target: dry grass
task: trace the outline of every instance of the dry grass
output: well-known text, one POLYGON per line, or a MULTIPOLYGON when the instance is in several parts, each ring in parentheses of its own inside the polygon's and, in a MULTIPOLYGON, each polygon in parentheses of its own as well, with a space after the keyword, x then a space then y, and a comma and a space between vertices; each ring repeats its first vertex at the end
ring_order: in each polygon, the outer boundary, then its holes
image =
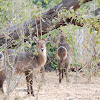
MULTIPOLYGON (((26 91, 27 87, 25 83, 25 79, 22 75, 23 81, 22 80, 16 89, 15 89, 10 97, 10 100, 100 100, 100 76, 94 77, 93 77, 91 82, 89 84, 88 81, 87 77, 84 73, 80 73, 78 79, 78 84, 76 83, 75 74, 75 73, 70 72, 70 82, 66 82, 65 78, 63 79, 61 84, 59 84, 58 79, 57 73, 53 72, 46 72, 45 75, 45 82, 41 84, 41 79, 40 75, 37 75, 35 79, 34 77, 34 82, 33 86, 34 90, 35 96, 36 97, 28 96, 26 91)), ((5 80, 4 87, 5 92, 6 90, 6 82, 5 80)), ((0 99, 1 100, 3 100, 3 98, 2 94, 1 97, 2 99, 0 99)))

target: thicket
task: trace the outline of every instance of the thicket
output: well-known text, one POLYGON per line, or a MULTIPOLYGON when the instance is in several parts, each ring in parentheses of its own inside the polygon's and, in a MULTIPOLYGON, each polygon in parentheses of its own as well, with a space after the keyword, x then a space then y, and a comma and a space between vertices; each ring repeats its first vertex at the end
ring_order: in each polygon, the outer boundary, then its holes
MULTIPOLYGON (((95 31, 95 29, 93 26, 93 25, 100 28, 100 22, 99 24, 100 15, 96 16, 92 13, 92 12, 100 6, 100 4, 99 0, 94 0, 83 5, 82 6, 80 2, 81 7, 78 10, 74 11, 72 6, 69 11, 65 11, 64 7, 59 13, 59 17, 57 20, 56 18, 51 21, 54 23, 55 23, 60 20, 61 16, 65 21, 66 16, 69 17, 78 18, 76 19, 82 23, 87 23, 82 27, 80 27, 75 25, 67 24, 67 26, 62 26, 59 28, 52 31, 51 31, 45 35, 38 38, 45 38, 49 35, 51 36, 51 40, 48 44, 47 42, 47 49, 48 59, 46 67, 47 66, 49 66, 55 69, 57 68, 56 53, 57 46, 53 43, 53 40, 54 38, 57 34, 59 29, 63 30, 64 34, 66 38, 66 41, 70 46, 72 50, 73 60, 71 67, 73 67, 77 68, 77 66, 80 67, 78 68, 86 66, 89 67, 89 63, 91 62, 91 66, 92 70, 95 70, 95 67, 99 61, 98 56, 100 53, 100 31, 95 31)), ((39 16, 42 20, 42 13, 51 7, 61 2, 61 0, 15 0, 17 1, 13 0, 0 0, 0 33, 2 32, 2 28, 3 29, 6 27, 13 26, 14 24, 18 24, 22 25, 24 21, 34 18, 38 18, 39 16)), ((35 43, 32 40, 32 38, 28 37, 28 41, 24 43, 24 46, 22 46, 22 37, 18 40, 14 40, 10 42, 12 42, 16 45, 17 42, 17 47, 16 47, 12 49, 17 49, 19 52, 21 47, 23 49, 26 51, 31 50, 35 51, 34 50, 35 43)), ((3 48, 2 46, 1 51, 3 48)), ((20 34, 22 34, 21 32, 20 34)), ((24 38, 26 38, 25 36, 24 38)))

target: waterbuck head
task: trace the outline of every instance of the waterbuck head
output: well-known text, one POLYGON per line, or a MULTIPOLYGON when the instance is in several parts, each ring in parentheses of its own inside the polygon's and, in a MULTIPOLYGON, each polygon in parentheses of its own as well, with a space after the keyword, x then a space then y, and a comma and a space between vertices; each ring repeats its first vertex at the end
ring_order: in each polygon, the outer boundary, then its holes
POLYGON ((60 29, 57 35, 54 39, 53 42, 57 45, 61 44, 66 43, 65 36, 63 35, 63 31, 61 30, 60 29))
POLYGON ((46 51, 46 44, 45 40, 42 39, 37 41, 36 49, 38 54, 40 55, 44 55, 45 57, 46 51))
POLYGON ((36 44, 35 48, 37 52, 37 53, 42 55, 46 54, 46 43, 44 39, 40 39, 40 41, 37 37, 33 37, 33 40, 36 44))

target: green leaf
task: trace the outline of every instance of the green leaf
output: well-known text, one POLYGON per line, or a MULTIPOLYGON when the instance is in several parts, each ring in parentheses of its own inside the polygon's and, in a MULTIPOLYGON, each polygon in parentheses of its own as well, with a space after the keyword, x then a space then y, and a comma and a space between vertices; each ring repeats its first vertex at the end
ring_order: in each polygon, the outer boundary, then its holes
POLYGON ((96 28, 93 27, 91 28, 90 29, 90 35, 94 30, 96 28))
POLYGON ((97 35, 100 34, 100 31, 97 31, 97 35))

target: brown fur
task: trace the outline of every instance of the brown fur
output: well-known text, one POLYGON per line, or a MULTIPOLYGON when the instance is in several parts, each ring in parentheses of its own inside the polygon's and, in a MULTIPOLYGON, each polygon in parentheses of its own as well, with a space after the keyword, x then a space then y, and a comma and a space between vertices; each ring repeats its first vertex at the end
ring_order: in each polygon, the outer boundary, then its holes
POLYGON ((68 72, 71 62, 72 62, 71 53, 70 47, 68 45, 65 40, 65 38, 61 30, 59 30, 59 33, 54 40, 54 41, 57 45, 58 46, 57 53, 57 60, 58 64, 59 78, 59 82, 60 84, 64 74, 65 73, 67 80, 68 78, 68 72))
MULTIPOLYGON (((44 67, 44 66, 46 62, 47 57, 46 52, 46 45, 44 40, 39 40, 37 43, 36 48, 38 55, 33 55, 33 52, 23 52, 15 53, 15 50, 11 49, 9 49, 6 51, 5 51, 6 53, 7 51, 6 56, 9 56, 8 58, 6 57, 7 58, 7 62, 9 61, 9 63, 8 62, 7 64, 13 64, 13 66, 12 66, 15 70, 15 72, 21 72, 25 73, 26 77, 27 85, 27 90, 28 94, 30 94, 34 96, 32 85, 33 83, 33 75, 32 71, 35 67, 36 68, 39 70, 43 67, 44 67)), ((5 76, 5 72, 4 70, 0 72, 0 87, 3 93, 3 83, 5 79, 6 75, 5 76)), ((0 65, 1 68, 3 66, 4 68, 4 63, 1 67, 0 65)), ((4 50, 3 53, 4 55, 4 50)))

